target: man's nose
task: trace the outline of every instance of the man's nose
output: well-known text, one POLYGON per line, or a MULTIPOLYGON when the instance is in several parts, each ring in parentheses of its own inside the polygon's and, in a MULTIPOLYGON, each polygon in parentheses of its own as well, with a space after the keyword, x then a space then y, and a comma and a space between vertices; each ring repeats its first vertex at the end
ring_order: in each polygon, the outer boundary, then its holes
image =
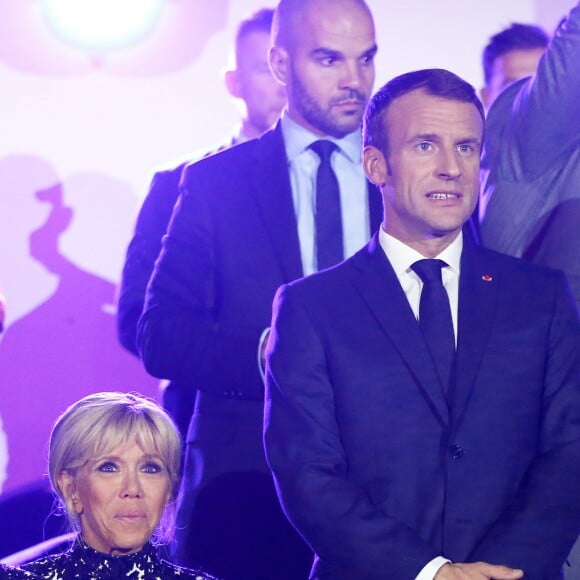
POLYGON ((360 87, 361 83, 361 75, 362 75, 358 61, 350 61, 346 60, 342 68, 341 88, 348 88, 355 89, 360 87))
POLYGON ((460 176, 462 172, 461 164, 456 151, 448 151, 444 149, 439 152, 437 170, 438 176, 444 179, 454 179, 460 176))

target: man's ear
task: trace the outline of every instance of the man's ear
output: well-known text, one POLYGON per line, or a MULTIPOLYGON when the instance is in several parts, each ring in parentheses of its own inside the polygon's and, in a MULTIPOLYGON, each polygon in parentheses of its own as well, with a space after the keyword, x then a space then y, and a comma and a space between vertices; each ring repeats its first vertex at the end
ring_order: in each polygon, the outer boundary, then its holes
POLYGON ((379 187, 386 184, 388 173, 388 169, 387 162, 383 153, 375 146, 370 145, 363 148, 363 168, 368 179, 373 183, 379 187))
POLYGON ((283 48, 276 46, 272 46, 269 51, 268 58, 269 56, 269 63, 272 74, 277 81, 287 87, 289 74, 289 56, 287 51, 283 48))
POLYGON ((237 70, 226 70, 224 77, 225 85, 228 92, 232 97, 237 98, 242 98, 242 93, 238 75, 237 70))
POLYGON ((63 496, 67 510, 71 513, 79 515, 82 513, 83 509, 82 503, 79 495, 77 489, 75 476, 73 476, 69 471, 62 471, 57 478, 57 484, 63 496))

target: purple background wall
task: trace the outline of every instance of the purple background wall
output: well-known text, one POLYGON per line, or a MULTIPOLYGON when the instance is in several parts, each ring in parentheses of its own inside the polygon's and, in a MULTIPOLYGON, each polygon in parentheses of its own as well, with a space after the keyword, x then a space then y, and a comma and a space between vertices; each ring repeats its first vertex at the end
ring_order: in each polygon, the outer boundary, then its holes
MULTIPOLYGON (((237 22, 253 10, 276 2, 251 0, 168 0, 150 34, 134 46, 100 55, 72 48, 54 36, 42 16, 42 0, 0 0, 0 279, 9 303, 7 330, 0 340, 0 494, 41 478, 46 471, 46 443, 52 422, 67 405, 89 392, 100 390, 136 390, 157 398, 157 381, 146 375, 139 362, 117 345, 114 328, 115 290, 135 216, 154 168, 211 148, 231 132, 237 117, 236 105, 228 98, 221 78, 237 22)), ((514 20, 539 22, 551 29, 575 0, 495 0, 481 3, 452 0, 398 2, 394 0, 368 0, 375 15, 380 52, 377 62, 377 84, 402 71, 427 66, 445 66, 480 86, 479 56, 488 36, 514 20)))

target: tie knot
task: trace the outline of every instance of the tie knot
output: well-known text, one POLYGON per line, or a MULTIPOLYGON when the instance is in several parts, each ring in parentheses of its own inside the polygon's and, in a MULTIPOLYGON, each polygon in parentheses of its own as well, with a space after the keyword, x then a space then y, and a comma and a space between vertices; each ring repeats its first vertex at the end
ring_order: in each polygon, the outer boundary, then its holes
POLYGON ((321 162, 328 162, 333 152, 338 147, 334 143, 328 140, 319 140, 314 142, 309 146, 320 158, 321 162))
POLYGON ((444 261, 437 259, 422 259, 412 264, 411 267, 421 279, 424 284, 431 283, 437 283, 442 284, 441 268, 448 266, 444 261))

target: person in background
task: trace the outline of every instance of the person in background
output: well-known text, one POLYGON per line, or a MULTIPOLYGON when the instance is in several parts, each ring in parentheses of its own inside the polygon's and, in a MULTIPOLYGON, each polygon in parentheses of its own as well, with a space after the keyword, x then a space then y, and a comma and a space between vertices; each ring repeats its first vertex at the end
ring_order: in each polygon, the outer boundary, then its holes
MULTIPOLYGON (((138 216, 133 237, 128 247, 120 285, 117 308, 117 324, 119 341, 126 348, 138 356, 135 339, 137 322, 143 308, 146 286, 161 248, 161 239, 165 233, 176 201, 179 195, 179 183, 185 162, 172 169, 158 172, 154 175, 149 191, 138 216)), ((225 73, 225 83, 230 94, 239 101, 243 109, 240 127, 234 136, 223 147, 232 146, 257 137, 273 126, 278 119, 286 100, 284 87, 274 80, 269 68, 267 56, 270 42, 270 35, 273 9, 261 9, 240 23, 235 37, 234 56, 234 67, 225 73)), ((195 399, 195 389, 193 385, 170 383, 163 389, 163 403, 177 424, 184 439, 192 412, 195 399)))
POLYGON ((185 468, 175 547, 177 562, 201 566, 226 580, 295 580, 307 576, 313 554, 282 514, 265 460, 262 441, 263 385, 258 358, 271 317, 271 304, 277 286, 336 263, 364 245, 380 221, 380 198, 375 187, 366 180, 361 161, 361 118, 374 82, 374 58, 377 50, 373 18, 363 0, 282 0, 275 10, 270 64, 275 76, 287 89, 288 105, 275 129, 256 139, 221 152, 186 167, 183 177, 183 189, 148 288, 145 309, 139 322, 138 343, 146 369, 153 375, 197 386, 198 394, 187 440, 185 468))
POLYGON ((180 436, 170 417, 155 403, 137 394, 103 392, 86 396, 69 407, 56 421, 49 441, 49 477, 55 493, 78 536, 72 547, 61 554, 45 556, 21 567, 43 578, 97 578, 101 580, 117 580, 122 577, 143 580, 190 578, 200 580, 213 578, 201 572, 178 567, 160 558, 156 542, 169 542, 173 532, 173 511, 180 478, 181 446, 180 436))
POLYGON ((486 109, 490 107, 500 93, 508 86, 520 79, 531 76, 535 73, 539 61, 550 41, 549 35, 539 26, 521 23, 514 23, 509 27, 504 29, 491 37, 483 52, 482 59, 485 86, 480 91, 480 97, 486 109))
POLYGON ((486 141, 482 159, 482 188, 479 210, 481 240, 485 246, 540 264, 562 269, 568 275, 578 307, 580 302, 580 118, 578 106, 580 91, 580 2, 561 23, 540 60, 535 75, 512 84, 496 99, 488 113, 486 124, 486 141))
POLYGON ((480 155, 484 132, 484 109, 473 87, 449 71, 430 69, 406 73, 390 81, 373 96, 365 113, 363 163, 368 176, 382 191, 384 214, 382 227, 365 248, 336 267, 281 287, 274 302, 272 331, 268 345, 264 431, 266 453, 284 511, 317 554, 310 578, 453 580, 497 579, 555 580, 561 578, 561 568, 580 527, 580 322, 564 274, 479 247, 461 231, 478 198, 480 155))

